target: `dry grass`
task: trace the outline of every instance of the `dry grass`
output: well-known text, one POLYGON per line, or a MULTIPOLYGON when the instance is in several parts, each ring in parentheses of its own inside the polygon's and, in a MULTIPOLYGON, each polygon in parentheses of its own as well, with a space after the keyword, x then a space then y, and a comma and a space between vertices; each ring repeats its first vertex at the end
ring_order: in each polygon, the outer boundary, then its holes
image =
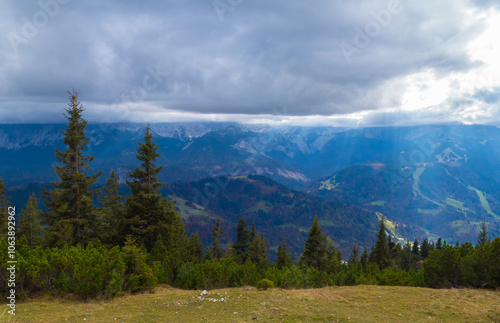
POLYGON ((198 299, 199 291, 187 291, 161 287, 153 294, 127 295, 108 301, 96 301, 82 302, 54 299, 47 296, 31 301, 18 304, 17 313, 14 319, 6 313, 0 314, 0 321, 15 322, 198 322, 202 321, 215 322, 301 322, 319 321, 336 322, 494 322, 500 322, 500 292, 481 290, 464 289, 438 290, 422 288, 367 286, 357 286, 302 290, 286 290, 274 289, 260 292, 250 287, 215 290, 203 300, 198 299), (206 299, 226 299, 215 302, 206 299))

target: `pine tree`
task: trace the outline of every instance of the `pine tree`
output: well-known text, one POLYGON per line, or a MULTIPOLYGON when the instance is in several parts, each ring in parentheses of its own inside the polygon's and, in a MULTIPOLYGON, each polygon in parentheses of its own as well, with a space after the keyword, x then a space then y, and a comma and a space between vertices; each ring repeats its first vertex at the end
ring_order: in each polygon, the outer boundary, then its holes
POLYGON ((233 246, 233 250, 237 261, 242 264, 245 263, 248 256, 248 252, 250 239, 250 233, 247 228, 248 224, 243 218, 239 220, 236 229, 237 233, 236 242, 233 246))
POLYGON ((300 261, 306 265, 319 269, 325 268, 328 260, 328 247, 327 238, 321 231, 318 219, 316 214, 311 228, 309 231, 309 234, 304 246, 304 250, 300 261))
POLYGON ((372 262, 377 263, 380 269, 383 269, 389 266, 390 263, 388 246, 387 237, 385 230, 385 224, 382 218, 380 221, 380 228, 377 236, 377 240, 373 250, 370 256, 372 262))
POLYGON ((93 198, 99 191, 91 188, 100 175, 100 173, 93 175, 87 175, 88 163, 94 160, 93 156, 84 155, 84 151, 89 143, 89 139, 85 134, 87 122, 82 116, 84 109, 78 99, 78 94, 74 89, 72 93, 68 91, 70 101, 66 110, 65 116, 69 121, 67 129, 63 131, 64 135, 63 141, 66 146, 66 151, 55 150, 58 165, 53 167, 60 182, 53 182, 54 189, 43 192, 47 212, 43 214, 43 221, 47 225, 46 242, 49 246, 61 246, 65 244, 84 245, 91 241, 96 239, 96 232, 99 228, 97 213, 93 204, 93 198))
POLYGON ((413 258, 415 261, 415 262, 420 260, 420 257, 419 244, 417 239, 415 239, 415 240, 412 247, 412 252, 413 258))
POLYGON ((5 239, 7 236, 8 224, 7 226, 8 218, 8 208, 10 204, 9 198, 6 195, 5 189, 5 185, 2 179, 0 177, 0 217, 1 215, 0 222, 0 238, 5 239))
POLYGON ((442 250, 443 245, 442 240, 442 239, 440 236, 437 240, 436 247, 437 250, 442 250))
POLYGON ((99 202, 100 206, 99 211, 102 225, 101 230, 102 232, 99 234, 101 242, 106 246, 111 247, 119 244, 118 225, 124 214, 124 205, 122 201, 123 196, 119 195, 119 189, 120 185, 116 174, 113 169, 110 176, 102 190, 103 194, 99 196, 99 202))
POLYGON ((356 264, 357 266, 359 260, 358 257, 358 252, 359 254, 358 248, 356 243, 355 243, 352 249, 350 257, 348 261, 348 266, 351 267, 356 267, 356 264))
POLYGON ((190 236, 188 240, 187 253, 189 260, 190 261, 194 263, 198 263, 202 262, 204 256, 204 252, 203 245, 200 241, 198 231, 190 236))
POLYGON ((220 218, 217 218, 216 224, 215 225, 212 231, 212 252, 214 259, 218 259, 222 258, 223 254, 220 244, 220 238, 224 236, 225 234, 220 227, 220 218))
POLYGON ((264 236, 259 234, 255 227, 254 221, 252 224, 252 228, 250 232, 250 236, 248 253, 248 257, 253 263, 262 265, 268 263, 267 245, 264 236))
POLYGON ((480 247, 490 243, 491 241, 488 236, 489 232, 488 231, 488 227, 485 221, 482 221, 480 225, 480 230, 478 234, 477 242, 477 246, 480 247))
POLYGON ((408 242, 403 249, 398 258, 399 259, 398 264, 399 268, 403 270, 408 271, 411 269, 414 269, 415 265, 412 255, 412 247, 410 243, 408 242))
POLYGON ((365 270, 367 266, 369 258, 368 252, 366 247, 365 247, 362 254, 360 258, 360 262, 362 266, 363 270, 365 270))
POLYGON ((424 260, 428 257, 430 250, 430 245, 427 239, 428 238, 425 238, 421 246, 420 255, 422 260, 424 260))
POLYGON ((30 248, 34 248, 41 244, 43 229, 40 217, 41 211, 38 206, 38 203, 34 193, 32 193, 24 209, 20 212, 19 227, 19 235, 27 238, 30 248))
POLYGON ((291 267, 292 263, 291 255, 286 245, 286 242, 284 238, 282 244, 278 246, 277 258, 277 262, 276 264, 279 269, 281 269, 284 267, 291 267))
POLYGON ((388 236, 388 249, 389 261, 390 265, 392 265, 396 264, 398 258, 401 251, 401 245, 392 240, 392 237, 390 233, 388 236))
POLYGON ((127 182, 131 190, 132 195, 127 195, 125 204, 126 208, 125 215, 120 224, 121 237, 131 235, 146 246, 147 250, 151 250, 155 243, 157 236, 160 235, 165 239, 166 245, 172 257, 178 261, 186 242, 184 225, 180 216, 175 210, 172 202, 163 197, 159 192, 160 188, 165 184, 159 182, 157 176, 160 172, 163 166, 156 166, 155 162, 161 155, 158 151, 158 146, 153 140, 150 126, 148 125, 144 132, 144 142, 139 142, 136 157, 141 163, 141 167, 137 167, 128 175, 132 180, 127 182))

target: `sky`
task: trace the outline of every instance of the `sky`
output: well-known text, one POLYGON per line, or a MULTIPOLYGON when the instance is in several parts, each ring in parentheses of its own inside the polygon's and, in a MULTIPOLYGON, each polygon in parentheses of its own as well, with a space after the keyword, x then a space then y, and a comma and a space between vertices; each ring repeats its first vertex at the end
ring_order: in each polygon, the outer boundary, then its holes
POLYGON ((63 114, 68 102, 68 90, 75 89, 85 109, 84 117, 91 123, 120 122, 232 121, 250 123, 341 126, 345 127, 390 126, 442 123, 483 124, 500 125, 500 2, 484 0, 442 0, 438 1, 394 0, 219 0, 109 1, 42 0, 38 1, 0 1, 0 123, 61 123, 65 121, 63 114))

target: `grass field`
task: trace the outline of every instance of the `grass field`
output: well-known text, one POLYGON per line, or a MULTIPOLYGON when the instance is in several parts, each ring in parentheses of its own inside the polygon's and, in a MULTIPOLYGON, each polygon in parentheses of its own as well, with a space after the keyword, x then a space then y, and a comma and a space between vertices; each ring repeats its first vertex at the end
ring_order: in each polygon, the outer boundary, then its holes
POLYGON ((259 291, 252 287, 223 289, 211 291, 213 293, 200 299, 200 291, 191 291, 179 290, 167 287, 160 287, 153 293, 121 296, 109 301, 92 300, 87 302, 63 300, 47 296, 18 304, 15 318, 5 312, 0 314, 0 322, 242 322, 309 322, 313 321, 344 322, 500 322, 500 292, 484 290, 461 289, 439 290, 422 288, 371 286, 357 286, 302 290, 287 290, 275 289, 264 291, 259 291))

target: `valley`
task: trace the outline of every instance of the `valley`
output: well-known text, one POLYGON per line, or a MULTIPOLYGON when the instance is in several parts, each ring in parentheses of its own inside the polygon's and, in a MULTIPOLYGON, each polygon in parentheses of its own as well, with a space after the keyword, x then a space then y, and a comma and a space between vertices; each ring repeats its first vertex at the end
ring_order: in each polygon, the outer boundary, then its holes
MULTIPOLYGON (((159 175, 160 180, 169 183, 162 192, 172 197, 190 232, 198 231, 205 244, 209 239, 208 230, 219 216, 228 230, 228 243, 233 233, 234 223, 243 216, 251 221, 271 239, 271 246, 278 246, 285 231, 294 237, 290 241, 293 252, 298 254, 313 216, 317 213, 329 235, 344 252, 348 252, 354 242, 369 247, 372 242, 364 230, 374 231, 373 221, 382 216, 393 224, 393 235, 404 241, 444 238, 450 242, 475 242, 478 225, 485 219, 492 235, 500 235, 500 131, 497 127, 459 125, 349 129, 326 127, 274 127, 267 125, 245 125, 233 123, 174 123, 151 125, 161 154, 159 161, 165 166, 159 175)), ((0 156, 1 174, 14 203, 23 206, 32 190, 38 192, 53 179, 54 148, 63 149, 61 125, 0 125, 0 156)), ((116 170, 124 194, 128 194, 125 183, 129 171, 136 166, 135 148, 145 124, 89 124, 87 132, 90 138, 88 153, 96 157, 91 166, 90 172, 104 171, 98 182, 103 183, 111 170, 116 170)))

